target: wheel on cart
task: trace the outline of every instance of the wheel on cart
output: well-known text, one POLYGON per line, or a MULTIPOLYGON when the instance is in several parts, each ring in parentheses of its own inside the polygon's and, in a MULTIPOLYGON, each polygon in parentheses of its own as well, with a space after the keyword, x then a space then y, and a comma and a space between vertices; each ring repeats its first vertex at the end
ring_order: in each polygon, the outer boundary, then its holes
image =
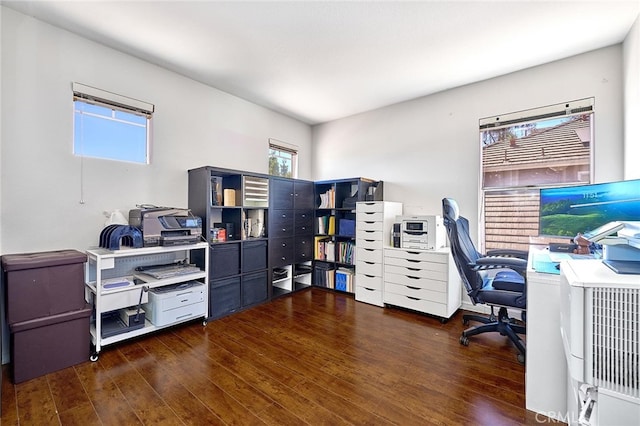
POLYGON ((98 359, 98 352, 93 352, 90 356, 90 358, 89 358, 91 362, 96 362, 98 359))

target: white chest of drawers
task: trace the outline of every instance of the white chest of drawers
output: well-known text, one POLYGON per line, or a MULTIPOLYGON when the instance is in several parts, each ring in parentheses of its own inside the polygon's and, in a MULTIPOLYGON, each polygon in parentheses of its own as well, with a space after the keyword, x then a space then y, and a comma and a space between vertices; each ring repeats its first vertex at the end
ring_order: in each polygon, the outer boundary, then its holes
POLYGON ((402 203, 385 201, 376 201, 372 202, 356 202, 356 265, 355 300, 383 307, 383 262, 384 248, 391 246, 391 230, 395 217, 402 214, 402 203))
POLYGON ((461 282, 448 248, 433 250, 421 250, 386 247, 384 251, 384 276, 383 299, 385 304, 393 305, 437 316, 444 320, 449 319, 461 305, 461 282))

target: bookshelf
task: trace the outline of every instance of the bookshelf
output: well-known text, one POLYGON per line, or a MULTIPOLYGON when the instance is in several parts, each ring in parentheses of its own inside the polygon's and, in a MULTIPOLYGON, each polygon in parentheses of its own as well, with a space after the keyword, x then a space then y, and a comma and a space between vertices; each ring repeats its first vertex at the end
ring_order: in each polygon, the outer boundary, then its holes
POLYGON ((314 184, 315 190, 313 266, 313 285, 351 293, 355 292, 356 238, 356 201, 380 201, 383 197, 383 182, 361 177, 356 178, 318 181, 314 184))

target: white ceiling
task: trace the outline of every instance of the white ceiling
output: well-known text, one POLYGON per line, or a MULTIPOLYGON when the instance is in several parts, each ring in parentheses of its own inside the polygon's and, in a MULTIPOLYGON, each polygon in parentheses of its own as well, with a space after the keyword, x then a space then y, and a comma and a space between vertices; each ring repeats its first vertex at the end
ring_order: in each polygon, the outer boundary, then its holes
POLYGON ((311 124, 317 124, 501 75, 622 42, 640 12, 640 0, 581 1, 577 0, 442 1, 148 1, 1 1, 3 5, 184 75, 216 88, 311 124))

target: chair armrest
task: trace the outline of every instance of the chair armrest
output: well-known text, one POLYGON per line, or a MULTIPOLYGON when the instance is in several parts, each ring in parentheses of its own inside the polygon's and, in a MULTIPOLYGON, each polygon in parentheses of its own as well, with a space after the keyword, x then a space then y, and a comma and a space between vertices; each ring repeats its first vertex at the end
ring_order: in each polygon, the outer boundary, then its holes
POLYGON ((487 252, 485 256, 494 256, 509 257, 513 257, 523 259, 528 259, 528 251, 519 250, 513 249, 495 249, 487 252))
POLYGON ((527 260, 515 257, 509 257, 493 256, 491 257, 484 257, 477 259, 472 266, 476 268, 476 270, 481 270, 501 268, 508 268, 513 270, 523 276, 526 274, 527 260))

